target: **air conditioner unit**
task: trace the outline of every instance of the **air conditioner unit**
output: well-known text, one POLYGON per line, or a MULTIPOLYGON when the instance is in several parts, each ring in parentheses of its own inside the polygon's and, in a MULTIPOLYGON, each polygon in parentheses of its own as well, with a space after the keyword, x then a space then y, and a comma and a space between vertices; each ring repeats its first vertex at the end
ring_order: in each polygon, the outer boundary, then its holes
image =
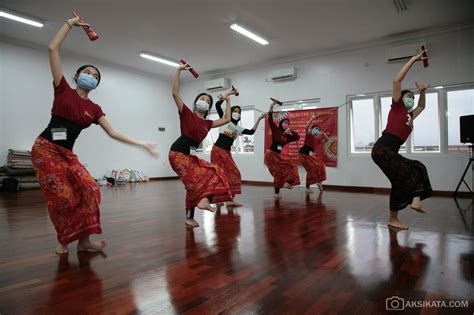
POLYGON ((205 89, 209 91, 212 91, 225 89, 229 88, 229 79, 227 78, 219 78, 221 79, 217 79, 208 81, 205 82, 205 89))
POLYGON ((289 68, 287 68, 275 70, 270 73, 270 77, 271 81, 277 81, 294 79, 297 77, 296 73, 296 69, 293 67, 289 68))
POLYGON ((385 50, 386 57, 388 62, 391 63, 401 62, 406 61, 421 51, 421 46, 423 45, 427 46, 425 44, 419 43, 415 44, 412 44, 392 47, 385 50))

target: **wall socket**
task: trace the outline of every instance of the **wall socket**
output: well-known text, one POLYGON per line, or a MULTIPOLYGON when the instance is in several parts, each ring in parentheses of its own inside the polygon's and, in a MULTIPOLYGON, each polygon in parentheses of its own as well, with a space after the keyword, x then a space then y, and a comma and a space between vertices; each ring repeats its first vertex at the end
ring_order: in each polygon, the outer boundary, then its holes
POLYGON ((164 132, 165 131, 165 127, 158 127, 158 131, 164 132))

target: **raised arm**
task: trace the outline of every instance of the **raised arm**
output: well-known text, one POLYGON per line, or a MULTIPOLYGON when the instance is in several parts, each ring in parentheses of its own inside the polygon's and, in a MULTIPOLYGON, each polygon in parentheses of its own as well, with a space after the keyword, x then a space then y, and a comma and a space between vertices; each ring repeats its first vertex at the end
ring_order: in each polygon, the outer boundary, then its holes
POLYGON ((253 125, 252 129, 244 129, 242 132, 242 134, 253 135, 257 129, 260 122, 260 121, 268 116, 268 113, 262 113, 257 119, 255 122, 254 127, 253 125))
POLYGON ((427 59, 427 57, 423 57, 423 53, 427 52, 424 50, 419 53, 419 54, 414 56, 404 65, 400 71, 396 76, 393 81, 392 93, 392 97, 395 102, 398 102, 401 96, 401 84, 406 75, 415 62, 427 59))
POLYGON ((321 134, 323 137, 323 139, 319 142, 321 143, 325 143, 329 141, 329 137, 328 136, 325 132, 321 132, 321 134))
POLYGON ((180 75, 181 71, 185 70, 189 70, 191 67, 187 64, 181 64, 176 70, 173 80, 172 89, 172 93, 173 99, 174 99, 179 112, 182 112, 184 104, 181 97, 179 93, 180 85, 180 75))
POLYGON ((417 84, 419 83, 415 82, 417 89, 419 93, 419 98, 417 106, 413 111, 412 114, 413 115, 412 119, 414 119, 425 109, 426 101, 426 89, 430 87, 430 85, 429 84, 426 88, 423 84, 417 84))
POLYGON ((222 109, 222 104, 225 99, 223 95, 221 94, 218 95, 219 100, 216 103, 216 110, 218 114, 219 117, 222 118, 224 117, 224 113, 222 109))
POLYGON ((73 26, 79 27, 88 26, 88 24, 82 22, 82 20, 79 16, 66 21, 56 34, 50 43, 48 47, 48 52, 51 70, 53 78, 54 86, 57 87, 60 83, 61 79, 63 75, 62 70, 59 53, 59 49, 69 32, 73 26))
POLYGON ((230 89, 224 96, 225 100, 226 100, 226 111, 224 117, 221 118, 213 121, 212 129, 213 128, 219 127, 226 124, 231 121, 231 111, 230 100, 230 96, 235 94, 236 92, 237 94, 237 90, 230 89))
POLYGON ((311 128, 312 124, 317 117, 317 115, 313 113, 313 114, 305 126, 306 135, 307 133, 308 135, 311 131, 311 128))
POLYGON ((98 121, 103 130, 112 138, 121 142, 128 144, 135 145, 141 147, 145 149, 154 156, 157 157, 158 155, 158 151, 156 150, 156 146, 150 143, 145 142, 133 139, 126 136, 115 130, 109 122, 103 115, 98 121))

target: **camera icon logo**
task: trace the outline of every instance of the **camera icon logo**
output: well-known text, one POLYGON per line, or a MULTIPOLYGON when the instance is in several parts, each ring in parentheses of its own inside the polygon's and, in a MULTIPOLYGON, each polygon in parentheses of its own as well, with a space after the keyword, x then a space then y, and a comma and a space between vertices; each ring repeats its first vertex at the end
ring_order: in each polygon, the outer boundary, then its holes
POLYGON ((386 301, 386 310, 390 311, 395 310, 404 310, 405 304, 405 303, 404 299, 397 296, 392 296, 391 298, 387 298, 386 301))

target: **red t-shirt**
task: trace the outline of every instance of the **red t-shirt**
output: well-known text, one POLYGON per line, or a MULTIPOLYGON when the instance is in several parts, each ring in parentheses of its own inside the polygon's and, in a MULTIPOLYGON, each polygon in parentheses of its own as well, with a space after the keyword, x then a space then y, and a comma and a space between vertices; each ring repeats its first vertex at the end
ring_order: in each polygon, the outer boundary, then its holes
POLYGON ((203 119, 199 117, 195 114, 184 104, 181 112, 179 112, 180 122, 181 135, 191 139, 199 143, 200 143, 204 140, 212 126, 213 122, 212 120, 203 119))
POLYGON ((293 131, 289 134, 283 134, 283 133, 280 129, 275 123, 272 117, 272 115, 269 115, 268 118, 269 125, 272 132, 272 141, 282 145, 284 145, 291 142, 299 140, 299 136, 297 132, 293 131))
POLYGON ((324 148, 320 144, 325 140, 321 134, 320 134, 316 136, 310 133, 305 135, 305 140, 304 145, 308 146, 312 148, 315 155, 323 155, 324 153, 324 148))
POLYGON ((52 110, 52 114, 66 119, 79 125, 83 128, 87 128, 93 123, 98 124, 98 120, 103 116, 105 116, 100 106, 96 104, 89 99, 84 99, 73 89, 69 85, 63 76, 58 86, 54 88, 54 98, 52 110))
POLYGON ((398 102, 395 102, 392 97, 392 103, 390 111, 388 116, 387 125, 383 133, 389 133, 394 135, 400 138, 404 143, 408 137, 413 129, 413 125, 412 112, 409 113, 404 104, 401 97, 398 102))

